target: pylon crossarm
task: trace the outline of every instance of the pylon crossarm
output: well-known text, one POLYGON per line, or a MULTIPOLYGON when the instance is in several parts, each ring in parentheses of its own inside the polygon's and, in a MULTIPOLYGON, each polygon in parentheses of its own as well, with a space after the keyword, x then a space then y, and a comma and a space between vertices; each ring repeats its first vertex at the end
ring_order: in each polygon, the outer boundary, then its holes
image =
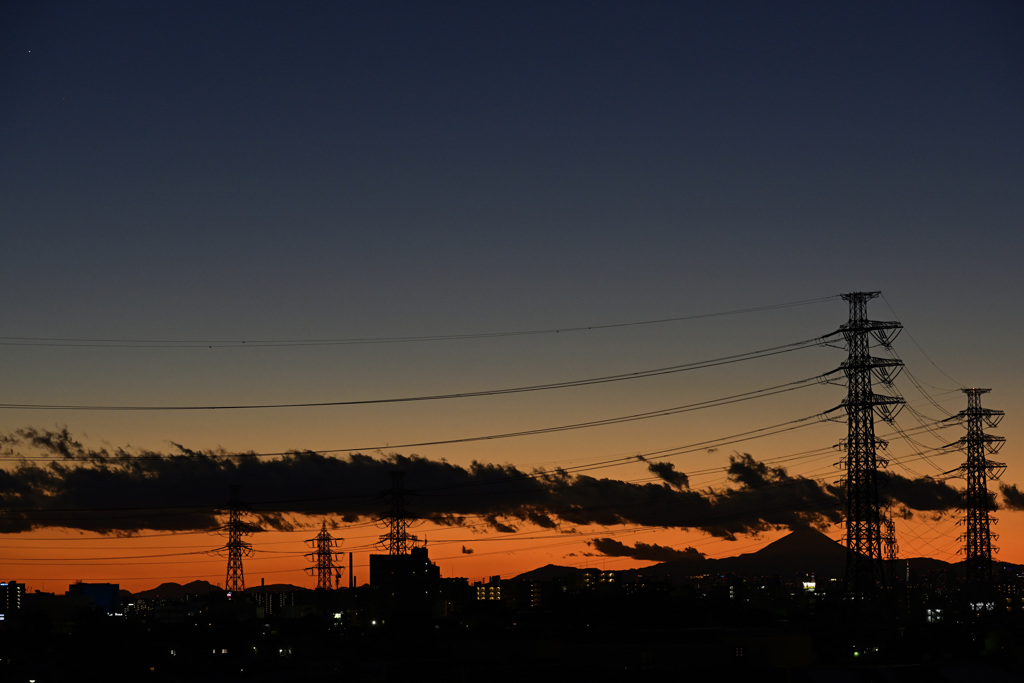
POLYGON ((890 348, 892 343, 902 330, 902 325, 897 322, 876 322, 871 330, 872 335, 880 345, 886 348, 890 348))
MULTIPOLYGON (((891 402, 888 401, 874 404, 875 411, 882 420, 891 424, 902 409, 904 405, 902 401, 896 402, 891 402)), ((879 395, 875 395, 874 398, 879 398, 879 395)), ((883 397, 888 399, 890 397, 883 397)))
POLYGON ((878 381, 887 386, 892 386, 896 378, 900 373, 904 367, 901 363, 897 365, 881 365, 873 366, 872 370, 875 377, 878 381))
POLYGON ((1005 463, 1001 463, 989 461, 986 461, 986 469, 989 477, 994 480, 1000 480, 1006 469, 1005 463))
POLYGON ((987 426, 995 428, 1000 424, 1005 415, 1003 411, 987 411, 982 416, 987 426))
POLYGON ((962 465, 954 469, 942 473, 942 477, 955 478, 965 478, 965 467, 962 465))
POLYGON ((845 413, 841 414, 836 412, 841 410, 845 411, 846 407, 845 405, 840 405, 822 413, 821 414, 825 421, 844 423, 846 422, 845 413))
POLYGON ((825 373, 820 376, 821 382, 838 386, 846 386, 847 375, 846 376, 844 367, 839 367, 825 373))
POLYGON ((942 447, 943 450, 951 451, 958 450, 964 450, 967 445, 966 439, 962 437, 956 441, 949 443, 942 447))
POLYGON ((991 455, 999 452, 1005 444, 1005 439, 1001 437, 986 437, 985 446, 986 449, 991 455))

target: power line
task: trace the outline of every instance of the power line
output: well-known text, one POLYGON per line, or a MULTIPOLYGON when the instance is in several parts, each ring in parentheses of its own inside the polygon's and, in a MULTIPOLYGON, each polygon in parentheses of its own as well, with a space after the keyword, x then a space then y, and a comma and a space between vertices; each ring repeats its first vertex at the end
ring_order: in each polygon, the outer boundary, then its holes
MULTIPOLYGON (((668 416, 770 396, 804 388, 823 381, 823 375, 808 378, 766 388, 720 398, 622 416, 520 431, 449 439, 396 444, 373 445, 308 451, 322 454, 345 453, 463 443, 538 435, 625 423, 668 416)), ((65 457, 54 456, 46 458, 0 457, 0 461, 33 462, 66 461, 65 457)), ((267 453, 236 453, 233 457, 256 458, 288 456, 298 451, 267 453)), ((132 455, 131 460, 169 459, 180 456, 167 454, 132 455)))
POLYGON ((165 340, 90 338, 33 337, 0 336, 0 346, 98 347, 135 348, 192 348, 330 346, 447 341, 561 334, 663 324, 767 311, 821 303, 837 299, 839 294, 812 299, 716 312, 639 321, 581 326, 525 330, 443 335, 420 335, 401 337, 376 337, 329 339, 253 340, 165 340))
MULTIPOLYGON (((921 353, 924 358, 943 375, 959 387, 963 387, 964 385, 953 378, 935 363, 928 355, 909 332, 904 332, 921 353)), ((899 319, 898 315, 886 297, 882 293, 881 298, 896 318, 899 319)))
POLYGON ((240 410, 352 406, 469 398, 493 396, 587 386, 653 377, 701 369, 768 357, 823 344, 824 336, 805 340, 759 350, 665 367, 619 374, 559 382, 470 392, 341 401, 294 403, 172 406, 162 405, 141 406, 113 405, 0 403, 0 409, 101 411, 185 411, 240 410))

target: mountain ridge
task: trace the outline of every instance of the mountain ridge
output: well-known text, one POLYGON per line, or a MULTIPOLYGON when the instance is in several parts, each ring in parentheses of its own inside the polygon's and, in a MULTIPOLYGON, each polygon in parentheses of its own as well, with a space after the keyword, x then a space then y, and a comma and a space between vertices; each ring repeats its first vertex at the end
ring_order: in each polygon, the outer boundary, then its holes
MULTIPOLYGON (((752 576, 778 575, 792 579, 803 573, 813 573, 817 579, 842 578, 846 568, 846 547, 817 530, 796 530, 770 543, 757 551, 724 558, 709 558, 701 556, 659 563, 645 568, 626 570, 648 577, 665 579, 716 573, 729 573, 752 576)), ((513 579, 546 580, 568 576, 585 570, 550 564, 518 575, 513 579)), ((927 572, 951 569, 956 570, 961 563, 954 564, 931 558, 909 558, 904 560, 912 571, 927 572)))
MULTIPOLYGON (((812 573, 819 579, 842 578, 845 572, 846 560, 846 547, 817 530, 796 530, 770 543, 757 551, 724 558, 709 558, 702 556, 664 562, 642 568, 626 570, 646 577, 668 579, 717 573, 729 573, 750 576, 779 575, 788 578, 795 578, 802 573, 812 573)), ((183 585, 171 582, 134 594, 140 597, 154 599, 181 599, 188 595, 204 595, 224 589, 206 581, 198 580, 183 585)), ((510 580, 546 581, 582 573, 585 569, 553 564, 549 564, 515 575, 510 580)), ((904 560, 910 570, 922 573, 947 570, 962 571, 962 563, 951 563, 931 558, 911 558, 904 560)), ((311 589, 287 584, 275 584, 264 587, 270 592, 311 589)), ((250 587, 245 593, 260 591, 263 587, 250 587)))

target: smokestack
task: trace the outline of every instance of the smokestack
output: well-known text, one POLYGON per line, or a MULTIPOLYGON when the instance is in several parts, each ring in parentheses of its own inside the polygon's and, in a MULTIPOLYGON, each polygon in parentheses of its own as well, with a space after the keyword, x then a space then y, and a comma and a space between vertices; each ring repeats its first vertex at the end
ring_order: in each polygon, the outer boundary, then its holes
POLYGON ((354 568, 353 561, 353 552, 349 552, 349 589, 355 588, 355 577, 353 572, 354 568))

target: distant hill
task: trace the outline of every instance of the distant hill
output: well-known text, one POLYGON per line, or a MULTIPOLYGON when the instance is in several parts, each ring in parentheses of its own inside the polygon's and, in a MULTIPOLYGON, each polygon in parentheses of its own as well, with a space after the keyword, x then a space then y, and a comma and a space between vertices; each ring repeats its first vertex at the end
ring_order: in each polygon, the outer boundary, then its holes
MULTIPOLYGON (((222 588, 206 581, 197 580, 184 585, 172 582, 164 583, 155 588, 138 592, 136 596, 149 599, 179 600, 188 595, 207 595, 211 593, 224 592, 222 588)), ((309 589, 288 584, 272 584, 264 586, 257 585, 246 588, 244 592, 248 594, 257 593, 264 590, 270 593, 288 592, 309 589)))
POLYGON ((845 570, 846 548, 822 533, 814 530, 803 530, 792 532, 755 552, 722 559, 696 558, 680 561, 663 563, 637 571, 644 575, 663 578, 674 576, 688 576, 712 573, 732 573, 749 576, 774 575, 793 577, 801 573, 813 572, 818 578, 841 578, 845 570))
MULTIPOLYGON (((719 559, 694 557, 679 561, 666 562, 632 571, 645 576, 664 579, 718 573, 732 573, 747 576, 764 576, 777 575, 787 578, 794 578, 802 573, 813 573, 818 579, 843 578, 846 565, 846 547, 817 530, 801 530, 792 532, 755 552, 719 559)), ((568 576, 583 571, 576 568, 548 564, 543 567, 518 575, 515 579, 543 581, 568 576)), ((903 562, 908 562, 911 570, 921 573, 950 570, 957 570, 958 566, 930 558, 912 558, 903 562)))
MULTIPOLYGON (((719 573, 732 573, 747 576, 764 576, 777 575, 787 578, 794 578, 802 573, 813 572, 818 579, 843 578, 846 565, 846 547, 816 530, 801 530, 792 532, 755 552, 719 559, 695 557, 628 571, 654 578, 674 578, 719 573)), ((187 584, 169 583, 135 594, 142 598, 177 600, 189 595, 207 595, 224 589, 205 581, 194 581, 187 584)), ((963 575, 963 563, 952 564, 931 558, 911 558, 899 560, 899 571, 909 565, 910 570, 921 575, 950 570, 963 575)), ((545 581, 579 574, 584 570, 573 567, 550 564, 516 575, 513 580, 545 581)), ((265 590, 269 592, 284 592, 310 589, 287 584, 274 584, 265 586, 251 586, 244 591, 249 594, 265 590)), ((996 563, 1000 566, 1020 569, 1016 564, 996 563)))
POLYGON ((206 595, 215 592, 223 592, 223 589, 206 581, 198 580, 183 585, 172 582, 164 583, 155 588, 143 591, 135 594, 139 597, 150 599, 179 600, 188 595, 206 595))
POLYGON ((583 570, 573 567, 550 564, 544 566, 515 576, 512 580, 546 581, 571 575, 581 572, 583 570))
POLYGON ((846 548, 819 531, 811 530, 801 530, 792 532, 754 553, 744 554, 737 557, 724 559, 720 561, 730 571, 740 574, 795 575, 804 572, 812 572, 819 578, 841 578, 845 572, 846 562, 846 548))

